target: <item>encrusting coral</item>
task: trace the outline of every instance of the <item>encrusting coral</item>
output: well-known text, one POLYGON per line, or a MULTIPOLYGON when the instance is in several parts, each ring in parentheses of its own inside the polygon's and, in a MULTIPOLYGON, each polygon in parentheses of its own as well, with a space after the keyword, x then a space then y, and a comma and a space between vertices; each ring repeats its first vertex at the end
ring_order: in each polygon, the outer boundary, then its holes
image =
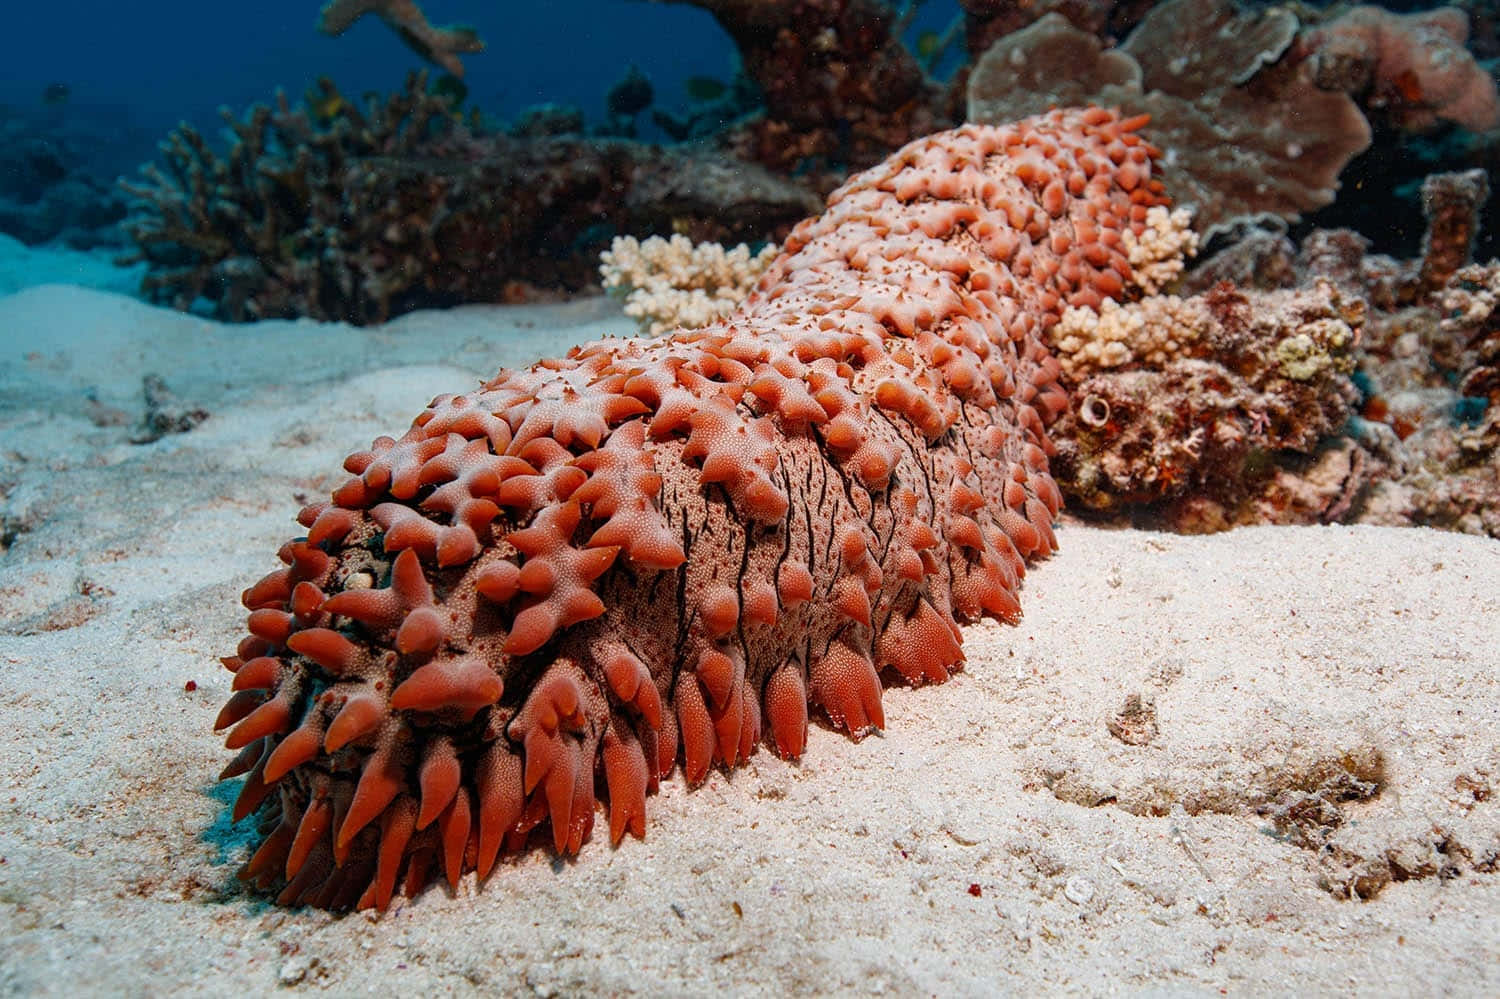
POLYGON ((632 237, 616 237, 610 249, 601 255, 600 273, 607 291, 625 297, 624 313, 636 319, 643 333, 656 334, 677 328, 697 329, 729 315, 741 304, 780 249, 769 243, 753 256, 745 243, 727 251, 721 243, 695 243, 678 233, 668 239, 652 236, 641 242, 632 237))
POLYGON ((1122 305, 1107 301, 1098 309, 1069 309, 1051 333, 1073 402, 1052 431, 1059 451, 1053 469, 1069 500, 1090 511, 1112 511, 1155 503, 1154 513, 1172 529, 1196 532, 1218 530, 1240 522, 1297 522, 1320 519, 1328 509, 1269 510, 1259 505, 1267 480, 1276 478, 1279 460, 1287 453, 1307 455, 1344 426, 1356 394, 1348 377, 1364 316, 1364 300, 1344 297, 1330 281, 1303 289, 1242 291, 1224 283, 1196 296, 1158 295, 1122 305))
POLYGON ((593 830, 596 788, 605 792, 610 840, 644 832, 646 795, 680 763, 689 784, 746 760, 764 736, 781 757, 801 757, 812 705, 855 739, 883 725, 881 672, 914 685, 942 681, 964 661, 958 622, 988 615, 1013 620, 1026 559, 1048 555, 1061 497, 1049 474, 1046 423, 1067 405, 1043 336, 1067 306, 1098 306, 1132 279, 1122 233, 1145 231, 1148 209, 1164 200, 1150 145, 1134 134, 1141 122, 1096 108, 1054 112, 1003 127, 970 126, 917 141, 834 192, 825 213, 794 228, 754 294, 727 320, 660 339, 607 339, 432 402, 400 438, 382 437, 344 462, 352 478, 298 517, 307 533, 281 548, 283 566, 243 592, 250 634, 226 660, 234 693, 215 723, 238 754, 223 776, 245 776, 233 816, 256 815, 264 837, 241 876, 286 904, 387 907, 400 884, 409 897, 440 872, 452 884, 544 832, 559 855, 575 853, 593 830))

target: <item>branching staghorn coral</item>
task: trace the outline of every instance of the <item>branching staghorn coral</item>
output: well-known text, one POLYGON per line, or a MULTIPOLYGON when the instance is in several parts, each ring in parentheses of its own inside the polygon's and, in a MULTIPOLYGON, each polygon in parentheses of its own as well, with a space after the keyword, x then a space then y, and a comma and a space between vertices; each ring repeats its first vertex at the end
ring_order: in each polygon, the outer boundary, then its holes
POLYGON ((657 235, 638 242, 634 237, 617 237, 601 257, 600 271, 606 290, 625 297, 624 313, 636 319, 643 333, 655 335, 674 328, 697 329, 730 314, 744 300, 779 251, 777 244, 768 244, 753 256, 745 243, 728 250, 721 243, 694 243, 678 233, 665 240, 657 235))

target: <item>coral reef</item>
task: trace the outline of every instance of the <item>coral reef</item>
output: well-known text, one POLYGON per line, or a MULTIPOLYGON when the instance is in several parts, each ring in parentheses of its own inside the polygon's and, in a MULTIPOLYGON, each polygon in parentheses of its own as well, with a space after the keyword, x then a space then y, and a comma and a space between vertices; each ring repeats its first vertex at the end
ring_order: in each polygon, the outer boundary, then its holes
MULTIPOLYGON (((1052 467, 1074 510, 1181 530, 1216 530, 1242 523, 1302 523, 1338 520, 1397 525, 1419 524, 1495 535, 1500 532, 1500 407, 1496 406, 1500 264, 1468 265, 1489 185, 1482 171, 1430 175, 1421 186, 1426 225, 1420 257, 1404 260, 1369 253, 1369 241, 1349 230, 1313 230, 1298 248, 1277 228, 1248 227, 1166 288, 1175 293, 1067 310, 1050 334, 1074 405, 1051 430, 1060 452, 1052 467)), ((1149 225, 1136 240, 1167 256, 1174 243, 1149 225)))
POLYGON ((533 137, 564 135, 581 135, 585 133, 584 114, 582 109, 574 106, 550 103, 528 106, 518 114, 508 129, 509 134, 518 137, 533 137))
POLYGON ((1422 303, 1445 286, 1455 273, 1470 260, 1480 229, 1480 213, 1489 195, 1487 172, 1478 169, 1455 173, 1430 174, 1422 180, 1420 200, 1424 222, 1420 256, 1405 260, 1368 252, 1370 241, 1357 233, 1344 229, 1318 229, 1306 235, 1302 249, 1308 271, 1338 282, 1348 292, 1366 297, 1374 308, 1387 312, 1422 303))
POLYGON ((1236 523, 1304 521, 1331 518, 1330 502, 1280 509, 1267 504, 1266 488, 1290 455, 1309 455, 1343 427, 1356 396, 1348 376, 1364 315, 1364 300, 1344 298, 1330 281, 1309 288, 1268 292, 1239 290, 1226 283, 1194 297, 1156 296, 1121 306, 1106 302, 1099 310, 1072 308, 1051 332, 1073 402, 1052 430, 1059 450, 1052 467, 1069 501, 1099 513, 1125 510, 1183 531, 1218 530, 1236 523))
POLYGON ((824 214, 795 227, 755 293, 726 321, 659 339, 607 339, 432 402, 399 440, 384 436, 344 462, 352 478, 298 517, 307 533, 282 547, 284 566, 244 591, 250 634, 226 660, 235 692, 216 722, 238 754, 223 776, 245 776, 233 817, 256 815, 263 839, 241 875, 285 904, 387 907, 399 883, 412 896, 435 874, 488 876, 500 853, 544 834, 559 854, 576 853, 594 826, 596 786, 606 793, 610 839, 644 832, 646 795, 680 763, 689 784, 745 761, 765 734, 780 756, 802 755, 811 704, 854 738, 883 726, 880 671, 913 684, 942 681, 964 661, 957 620, 1015 616, 1024 560, 1049 554, 1060 496, 1049 474, 1045 423, 1066 405, 1042 337, 1067 306, 1093 305, 1121 293, 1132 274, 1120 233, 1145 230, 1148 209, 1163 200, 1150 147, 1133 133, 1140 122, 1089 108, 994 127, 970 126, 917 141, 835 191, 824 214))
MULTIPOLYGON (((1129 293, 1146 297, 1066 309, 1050 335, 1066 386, 1075 391, 1075 410, 1050 431, 1063 455, 1053 467, 1074 510, 1086 516, 1127 516, 1154 527, 1210 532, 1243 523, 1314 523, 1338 520, 1439 526, 1494 534, 1500 521, 1500 478, 1494 470, 1497 377, 1496 294, 1500 266, 1466 267, 1488 185, 1482 171, 1430 175, 1422 185, 1427 224, 1421 257, 1403 261, 1368 253, 1369 242, 1349 231, 1314 230, 1297 249, 1278 227, 1246 226, 1207 260, 1183 271, 1198 242, 1183 210, 1149 209, 1144 225, 1120 236, 1132 271, 1129 293)), ((721 247, 710 248, 706 265, 693 262, 683 242, 670 265, 647 270, 642 278, 668 307, 704 301, 688 289, 710 282, 724 310, 749 291, 749 281, 732 288, 721 274, 721 247)), ((709 322, 702 307, 672 312, 684 327, 709 322)))
POLYGON ((1469 265, 1454 273, 1437 298, 1437 306, 1441 315, 1440 330, 1462 348, 1460 358, 1454 366, 1459 374, 1458 390, 1464 399, 1485 399, 1491 407, 1500 402, 1500 263, 1492 262, 1486 265, 1469 265))
POLYGON ((1457 6, 1400 15, 1373 5, 1355 6, 1305 33, 1300 43, 1309 51, 1314 82, 1324 89, 1345 91, 1358 98, 1364 107, 1389 118, 1399 128, 1416 131, 1431 130, 1445 120, 1477 132, 1500 126, 1500 97, 1493 76, 1477 63, 1465 47, 1469 34, 1469 16, 1457 6))
POLYGON ((1060 14, 1050 13, 1027 28, 997 40, 976 63, 968 79, 968 119, 976 122, 1004 120, 1056 104, 1089 100, 1152 116, 1152 142, 1165 150, 1174 167, 1163 177, 1175 204, 1194 209, 1195 225, 1207 236, 1245 216, 1268 213, 1288 218, 1332 202, 1342 166, 1370 143, 1370 129, 1355 103, 1345 93, 1321 89, 1312 79, 1307 63, 1285 58, 1296 36, 1298 21, 1286 8, 1274 7, 1251 13, 1238 11, 1228 0, 1170 0, 1151 9, 1119 47, 1106 50, 1096 36, 1071 26, 1060 14))
POLYGON ((1416 524, 1500 537, 1500 311, 1500 261, 1468 266, 1458 269, 1441 289, 1416 304, 1377 313, 1369 346, 1361 359, 1361 375, 1367 394, 1355 431, 1356 440, 1372 455, 1375 481, 1358 515, 1362 521, 1389 524, 1416 524))
MULTIPOLYGON (((946 86, 927 74, 922 57, 908 50, 901 38, 914 7, 873 0, 675 0, 705 9, 739 48, 741 70, 731 84, 681 113, 658 108, 647 76, 633 68, 610 92, 611 117, 598 133, 631 137, 642 110, 675 141, 694 140, 724 150, 724 163, 755 163, 813 193, 829 192, 852 170, 872 164, 900 144, 966 115, 973 122, 1004 122, 1053 107, 1095 103, 1153 116, 1152 139, 1174 166, 1165 178, 1174 203, 1193 209, 1194 224, 1204 237, 1223 242, 1268 215, 1291 221, 1330 205, 1352 159, 1364 198, 1343 200, 1319 225, 1378 226, 1383 247, 1411 251, 1402 241, 1403 221, 1415 233, 1415 209, 1374 214, 1367 204, 1402 201, 1401 183, 1447 167, 1489 164, 1494 143, 1476 135, 1431 146, 1411 145, 1409 135, 1443 121, 1483 129, 1498 117, 1494 83, 1465 47, 1469 16, 1455 8, 1399 16, 1376 8, 1234 3, 1230 0, 1044 0, 1023 4, 963 0, 963 13, 942 36, 950 42, 961 25, 972 60, 946 86), (1404 143, 1398 155, 1360 158, 1373 138, 1366 111, 1388 141, 1404 143)), ((433 31, 414 4, 369 0, 334 1, 326 10, 341 23, 373 10, 423 40, 433 31)), ((539 113, 518 123, 512 134, 530 136, 582 133, 582 121, 572 115, 539 113)), ((701 227, 658 226, 655 230, 714 240, 772 234, 712 233, 701 227)), ((571 259, 569 280, 521 279, 547 287, 577 288, 580 272, 571 259)), ((381 254, 385 266, 415 269, 410 256, 381 254)), ((1480 11, 1481 48, 1494 33, 1480 11)), ((437 42, 413 42, 433 60, 437 42)), ((463 288, 446 300, 470 300, 463 288)))
POLYGON ((668 239, 653 236, 641 242, 632 237, 617 237, 601 257, 600 271, 606 290, 625 298, 625 313, 636 319, 643 333, 654 335, 676 328, 697 329, 729 315, 742 303, 780 249, 769 243, 753 256, 745 243, 728 250, 719 243, 694 244, 684 236, 675 235, 668 239))
POLYGON ((1031 0, 1025 3, 1016 3, 1011 0, 959 0, 964 13, 964 37, 971 57, 976 60, 1000 38, 1025 28, 1045 16, 1055 14, 1080 31, 1101 37, 1122 38, 1149 10, 1158 0, 1031 0))
POLYGON ((723 136, 733 136, 735 127, 748 124, 752 117, 762 111, 762 96, 757 86, 742 72, 737 71, 718 94, 691 96, 691 103, 684 109, 670 110, 659 107, 651 109, 651 120, 673 141, 703 140, 718 143, 723 136))
POLYGON ((192 128, 183 125, 164 145, 165 168, 145 167, 146 183, 126 188, 138 199, 128 229, 138 251, 121 262, 146 261, 145 295, 184 310, 207 298, 218 316, 234 321, 299 316, 370 324, 414 308, 527 297, 536 287, 575 290, 592 286, 598 248, 614 234, 682 231, 699 239, 738 240, 778 237, 818 203, 805 189, 709 152, 673 151, 633 143, 571 136, 515 137, 475 134, 453 117, 446 99, 427 92, 423 75, 413 74, 401 92, 358 109, 325 80, 304 105, 257 106, 241 121, 225 114, 238 139, 222 157, 192 128))
POLYGON ((904 143, 949 124, 940 109, 940 89, 926 77, 916 59, 897 36, 895 11, 879 0, 676 0, 706 9, 735 41, 745 73, 762 92, 764 114, 735 127, 725 141, 742 158, 780 172, 812 173, 814 185, 825 192, 838 184, 850 170, 870 166, 904 143))
POLYGON ((64 123, 39 121, 37 117, 0 106, 0 231, 32 246, 56 240, 78 249, 123 242, 118 224, 126 215, 125 199, 87 166, 83 150, 97 144, 98 134, 70 134, 64 123))
POLYGON ((1077 29, 1058 13, 1048 13, 1027 27, 1001 36, 977 59, 968 77, 967 118, 977 121, 1003 118, 1012 104, 1039 108, 1051 105, 1071 106, 1096 95, 1115 94, 1106 88, 1119 87, 1132 94, 1139 91, 1143 73, 1137 60, 1119 49, 1107 48, 1102 40, 1090 32, 1077 29), (1058 70, 1065 66, 1072 70, 1066 74, 1058 70))

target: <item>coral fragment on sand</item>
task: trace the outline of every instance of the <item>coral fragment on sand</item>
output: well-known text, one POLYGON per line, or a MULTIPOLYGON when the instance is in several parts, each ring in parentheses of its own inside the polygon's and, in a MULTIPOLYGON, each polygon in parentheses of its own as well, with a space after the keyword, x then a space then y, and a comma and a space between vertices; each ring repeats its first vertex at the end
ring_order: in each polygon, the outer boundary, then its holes
POLYGON ((400 438, 384 437, 346 459, 347 482, 299 515, 307 534, 281 548, 282 566, 245 591, 249 634, 226 662, 236 690, 217 720, 236 756, 224 776, 246 776, 233 815, 256 815, 263 838, 241 876, 286 904, 387 907, 397 890, 411 896, 435 877, 488 876, 499 856, 540 837, 565 856, 590 839, 602 790, 611 840, 644 833, 647 795, 679 765, 690 784, 745 761, 764 740, 782 757, 800 757, 812 717, 859 737, 883 726, 882 676, 916 685, 941 682, 964 663, 959 621, 1015 618, 1026 561, 1052 552, 1060 494, 1049 474, 1046 424, 1067 405, 1043 335, 1067 306, 1097 305, 1132 279, 1121 233, 1144 233, 1148 210, 1164 200, 1140 121, 1095 108, 1054 112, 1001 127, 969 126, 916 141, 832 194, 826 213, 796 226, 755 292, 726 320, 657 339, 606 339, 432 402, 400 438))
POLYGON ((625 313, 635 319, 644 334, 656 334, 677 328, 698 328, 729 315, 746 297, 780 249, 772 243, 753 254, 744 242, 729 250, 716 243, 695 243, 679 233, 667 239, 655 236, 640 241, 628 236, 614 238, 610 249, 601 255, 600 271, 606 290, 625 297, 625 313))

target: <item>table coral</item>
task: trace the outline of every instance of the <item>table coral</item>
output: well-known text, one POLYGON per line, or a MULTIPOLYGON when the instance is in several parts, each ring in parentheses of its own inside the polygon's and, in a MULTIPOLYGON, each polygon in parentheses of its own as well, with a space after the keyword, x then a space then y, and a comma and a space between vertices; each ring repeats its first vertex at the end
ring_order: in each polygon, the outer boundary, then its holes
POLYGON ((1282 7, 1245 13, 1227 0, 1170 0, 1152 9, 1118 48, 1106 49, 1095 36, 1072 26, 1058 14, 1048 14, 1027 28, 998 40, 975 64, 968 80, 968 119, 975 122, 1002 121, 1061 102, 1092 101, 1151 116, 1153 141, 1166 151, 1173 168, 1165 179, 1174 202, 1194 208, 1194 225, 1207 236, 1245 216, 1266 212, 1289 218, 1333 202, 1339 173, 1350 158, 1370 145, 1371 130, 1353 100, 1341 92, 1319 89, 1305 65, 1291 58, 1298 20, 1282 7))
POLYGON ((246 777, 232 814, 257 817, 263 838, 241 875, 285 904, 387 907, 400 884, 410 897, 440 871, 452 885, 469 869, 488 877, 500 854, 544 835, 560 855, 575 854, 594 828, 596 787, 605 792, 610 840, 644 833, 646 795, 679 764, 689 785, 746 760, 764 737, 781 757, 801 757, 812 707, 855 738, 883 727, 882 675, 914 685, 941 682, 964 661, 958 621, 1019 615, 1017 592, 1027 559, 1048 555, 1061 497, 1049 474, 1046 423, 1066 405, 1042 332, 1070 305, 1094 305, 1121 292, 1132 275, 1120 234, 1144 229, 1148 209, 1164 197, 1139 121, 1098 109, 1059 111, 1003 127, 970 126, 917 141, 833 193, 825 213, 795 228, 755 294, 725 321, 660 339, 605 339, 431 403, 400 438, 382 437, 344 462, 350 479, 298 517, 307 532, 281 548, 283 566, 243 592, 250 634, 226 660, 234 692, 215 723, 238 754, 223 776, 246 777))

